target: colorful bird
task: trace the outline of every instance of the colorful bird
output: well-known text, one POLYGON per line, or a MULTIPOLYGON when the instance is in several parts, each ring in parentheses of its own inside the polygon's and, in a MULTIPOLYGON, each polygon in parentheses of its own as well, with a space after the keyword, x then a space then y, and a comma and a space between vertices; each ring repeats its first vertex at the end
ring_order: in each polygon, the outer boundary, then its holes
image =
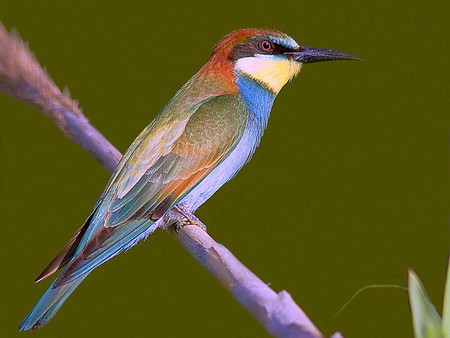
POLYGON ((106 188, 85 223, 63 249, 35 281, 40 282, 61 268, 65 267, 28 315, 19 326, 19 331, 39 328, 53 317, 66 299, 91 271, 108 260, 131 247, 149 235, 162 224, 162 217, 174 207, 193 212, 239 171, 251 158, 263 135, 275 97, 284 85, 298 74, 305 63, 335 60, 360 60, 351 55, 331 50, 300 46, 289 36, 276 30, 242 29, 233 32, 223 38, 216 46, 209 61, 180 89, 159 114, 143 131, 130 146, 115 170, 106 188))

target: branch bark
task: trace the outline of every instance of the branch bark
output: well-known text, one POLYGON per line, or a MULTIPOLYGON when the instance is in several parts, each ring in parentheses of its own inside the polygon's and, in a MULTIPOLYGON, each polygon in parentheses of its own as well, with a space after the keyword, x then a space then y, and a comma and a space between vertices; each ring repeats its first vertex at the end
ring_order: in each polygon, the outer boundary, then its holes
MULTIPOLYGON (((234 297, 275 337, 292 337, 311 338, 324 337, 321 333, 285 290, 277 293, 241 263, 230 251, 210 237, 207 233, 198 226, 188 225, 176 231, 171 225, 183 216, 174 208, 164 216, 164 229, 177 241, 202 265, 231 292, 234 297)), ((104 136, 91 125, 78 106, 77 102, 72 99, 66 88, 62 93, 41 67, 30 51, 27 44, 23 42, 15 31, 8 33, 0 21, 0 91, 39 109, 43 114, 51 118, 65 135, 89 152, 112 174, 122 155, 104 136)), ((195 215, 187 212, 187 216, 197 224, 204 225, 195 215)), ((334 337, 342 337, 337 333, 334 337)))

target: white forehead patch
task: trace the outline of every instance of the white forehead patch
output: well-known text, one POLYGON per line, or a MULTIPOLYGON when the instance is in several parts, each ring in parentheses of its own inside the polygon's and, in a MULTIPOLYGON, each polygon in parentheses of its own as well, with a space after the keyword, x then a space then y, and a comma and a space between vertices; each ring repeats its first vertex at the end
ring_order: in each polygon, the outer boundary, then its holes
POLYGON ((282 37, 268 36, 270 40, 274 43, 285 47, 291 49, 297 49, 299 46, 296 42, 295 40, 288 36, 282 37))

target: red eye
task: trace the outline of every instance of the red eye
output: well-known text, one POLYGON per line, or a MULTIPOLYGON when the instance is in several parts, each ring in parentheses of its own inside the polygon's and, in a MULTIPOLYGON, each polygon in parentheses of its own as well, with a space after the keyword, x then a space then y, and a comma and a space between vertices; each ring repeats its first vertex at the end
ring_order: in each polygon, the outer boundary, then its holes
POLYGON ((258 45, 259 49, 264 52, 267 53, 272 52, 274 48, 272 43, 268 40, 262 40, 258 45))

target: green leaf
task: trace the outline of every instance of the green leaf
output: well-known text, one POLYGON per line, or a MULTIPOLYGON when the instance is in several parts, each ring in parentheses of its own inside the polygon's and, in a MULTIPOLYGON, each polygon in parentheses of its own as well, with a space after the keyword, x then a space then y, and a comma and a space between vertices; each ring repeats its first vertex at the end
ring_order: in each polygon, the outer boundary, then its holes
POLYGON ((409 291, 409 298, 412 315, 414 334, 416 338, 445 338, 441 327, 441 320, 435 308, 431 302, 423 286, 415 272, 409 269, 408 279, 409 291))
POLYGON ((444 295, 443 315, 442 326, 442 330, 444 334, 445 337, 450 338, 450 262, 449 260, 449 265, 447 269, 447 274, 446 285, 444 295))

